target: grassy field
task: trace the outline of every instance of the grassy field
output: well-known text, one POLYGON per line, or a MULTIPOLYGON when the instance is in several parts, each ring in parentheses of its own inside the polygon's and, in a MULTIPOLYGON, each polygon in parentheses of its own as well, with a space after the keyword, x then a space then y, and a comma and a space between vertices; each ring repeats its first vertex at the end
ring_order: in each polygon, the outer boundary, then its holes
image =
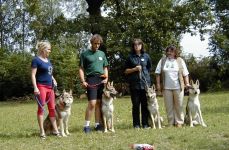
MULTIPOLYGON (((128 97, 119 98, 114 101, 115 111, 115 133, 101 133, 93 132, 87 135, 83 133, 82 129, 84 122, 84 114, 87 103, 87 100, 81 100, 75 99, 72 110, 72 115, 70 119, 70 127, 71 136, 59 138, 51 136, 48 136, 46 140, 41 140, 39 137, 39 132, 36 117, 37 105, 34 100, 23 102, 0 102, 0 150, 10 150, 14 149, 21 150, 33 149, 34 150, 40 149, 83 150, 127 150, 129 149, 128 145, 134 143, 143 143, 154 144, 157 150, 229 150, 229 93, 215 93, 201 94, 200 99, 204 121, 209 126, 206 128, 199 126, 192 128, 186 126, 182 128, 168 127, 161 129, 146 129, 136 130, 132 129, 131 108, 130 98, 128 97)), ((159 96, 160 110, 161 114, 166 121, 166 117, 163 100, 159 96)), ((185 105, 186 103, 187 97, 185 97, 185 105)), ((92 127, 94 121, 92 119, 92 127)))

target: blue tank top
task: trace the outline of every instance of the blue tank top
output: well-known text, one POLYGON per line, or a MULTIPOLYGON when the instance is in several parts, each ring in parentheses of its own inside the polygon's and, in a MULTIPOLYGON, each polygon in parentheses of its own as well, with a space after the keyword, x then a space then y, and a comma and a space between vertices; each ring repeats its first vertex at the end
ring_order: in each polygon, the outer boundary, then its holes
POLYGON ((52 80, 53 68, 51 63, 49 59, 48 62, 46 62, 42 61, 39 57, 34 57, 32 61, 31 66, 33 68, 37 68, 36 78, 36 82, 40 84, 52 86, 52 80))

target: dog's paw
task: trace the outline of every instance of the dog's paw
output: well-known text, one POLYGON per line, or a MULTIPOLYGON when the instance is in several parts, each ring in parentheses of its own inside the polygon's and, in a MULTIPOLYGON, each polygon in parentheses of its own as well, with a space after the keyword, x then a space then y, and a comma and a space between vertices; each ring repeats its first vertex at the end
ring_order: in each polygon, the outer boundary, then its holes
POLYGON ((201 125, 204 127, 207 127, 207 125, 205 124, 201 125))
POLYGON ((62 138, 63 137, 67 137, 68 136, 64 133, 61 133, 62 138))
POLYGON ((66 135, 69 136, 70 136, 70 134, 67 130, 66 135))

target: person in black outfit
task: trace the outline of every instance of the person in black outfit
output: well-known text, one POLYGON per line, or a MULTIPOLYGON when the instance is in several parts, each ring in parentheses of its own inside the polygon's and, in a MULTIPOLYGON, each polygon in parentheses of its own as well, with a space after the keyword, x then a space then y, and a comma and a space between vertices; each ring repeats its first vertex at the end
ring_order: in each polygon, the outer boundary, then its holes
POLYGON ((144 52, 144 45, 141 39, 134 39, 132 43, 132 47, 131 52, 128 57, 126 61, 126 68, 124 73, 128 76, 127 77, 130 89, 132 105, 132 109, 133 127, 137 129, 141 127, 140 124, 140 105, 141 107, 141 122, 142 128, 147 128, 149 127, 148 123, 148 119, 149 113, 147 107, 147 101, 146 92, 145 88, 151 85, 150 71, 152 66, 151 61, 151 60, 148 54, 144 52))

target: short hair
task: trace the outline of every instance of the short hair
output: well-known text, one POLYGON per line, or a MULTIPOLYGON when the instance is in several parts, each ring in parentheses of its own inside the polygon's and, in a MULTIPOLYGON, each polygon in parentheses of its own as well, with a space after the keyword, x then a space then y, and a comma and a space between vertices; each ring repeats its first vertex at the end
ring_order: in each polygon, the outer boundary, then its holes
POLYGON ((141 50, 141 54, 145 53, 144 52, 144 45, 143 41, 139 38, 134 38, 136 39, 133 39, 131 47, 131 51, 132 53, 136 53, 134 47, 135 44, 141 44, 142 46, 141 50))
POLYGON ((167 56, 167 52, 170 50, 174 51, 175 55, 175 58, 179 57, 180 52, 175 45, 168 45, 170 46, 166 47, 165 52, 166 52, 166 56, 167 56))
POLYGON ((103 43, 103 39, 102 39, 101 35, 97 34, 95 34, 91 37, 90 42, 93 43, 93 41, 98 40, 102 43, 103 43))
POLYGON ((38 54, 41 54, 42 51, 43 53, 44 49, 45 51, 47 47, 51 46, 50 42, 46 41, 39 41, 36 46, 36 47, 38 50, 38 54))

